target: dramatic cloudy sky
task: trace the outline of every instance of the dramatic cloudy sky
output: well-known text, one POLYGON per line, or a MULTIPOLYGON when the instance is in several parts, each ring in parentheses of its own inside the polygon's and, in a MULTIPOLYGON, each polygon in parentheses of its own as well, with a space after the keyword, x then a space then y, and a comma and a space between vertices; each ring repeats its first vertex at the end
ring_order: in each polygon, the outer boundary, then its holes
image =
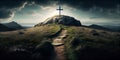
MULTIPOLYGON (((63 9, 64 9, 62 13, 62 14, 72 16, 79 20, 85 25, 94 24, 111 25, 120 25, 120 0, 61 0, 61 4, 63 9)), ((6 22, 15 21, 23 25, 33 25, 43 21, 47 18, 58 14, 58 11, 56 11, 56 8, 58 8, 58 0, 0 0, 0 22, 6 22)))

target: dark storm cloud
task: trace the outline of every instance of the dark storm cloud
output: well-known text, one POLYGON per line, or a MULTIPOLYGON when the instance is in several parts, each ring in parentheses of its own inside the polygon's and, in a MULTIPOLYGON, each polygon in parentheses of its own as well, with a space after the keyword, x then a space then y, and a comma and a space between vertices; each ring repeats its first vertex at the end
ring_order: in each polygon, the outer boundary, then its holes
POLYGON ((19 7, 26 1, 24 0, 0 0, 0 8, 14 8, 19 7))
POLYGON ((15 13, 15 10, 19 9, 18 10, 22 8, 24 8, 24 6, 23 6, 26 1, 28 3, 26 4, 31 4, 31 2, 35 2, 35 4, 44 5, 50 4, 51 0, 0 0, 0 20, 3 19, 11 18, 11 15, 14 11, 15 13))
POLYGON ((0 0, 0 20, 5 19, 3 20, 13 17, 12 15, 14 15, 15 9, 20 9, 25 2, 25 0, 0 0))
MULTIPOLYGON (((94 6, 97 6, 97 7, 103 7, 103 8, 114 8, 117 4, 120 4, 120 1, 119 0, 61 0, 61 2, 62 4, 66 4, 77 8, 84 8, 87 9, 87 8, 90 8, 94 6)), ((52 2, 54 2, 54 1, 56 2, 60 0, 0 0, 0 7, 14 8, 14 7, 20 7, 24 2, 28 1, 28 2, 32 2, 32 1, 35 2, 36 4, 40 4, 40 5, 48 5, 48 4, 52 4, 52 2)), ((53 4, 54 4, 54 3, 53 4)))
MULTIPOLYGON (((64 6, 64 4, 75 8, 78 9, 87 10, 87 11, 94 6, 99 7, 105 9, 113 9, 118 5, 120 5, 120 1, 118 0, 61 0, 61 2, 64 6)), ((9 15, 12 15, 10 14, 14 12, 13 11, 9 11, 9 10, 18 9, 23 6, 23 5, 26 1, 28 5, 29 4, 32 2, 35 2, 35 4, 46 6, 52 4, 54 4, 54 2, 58 2, 60 0, 0 0, 0 19, 8 18, 12 16, 9 15)))
POLYGON ((11 18, 11 14, 14 12, 16 11, 14 10, 18 10, 24 8, 24 3, 27 2, 27 3, 34 2, 37 4, 47 4, 48 2, 47 1, 49 0, 0 0, 0 20, 5 19, 11 18))
POLYGON ((1 9, 0 12, 0 19, 3 19, 11 17, 11 15, 14 13, 10 11, 12 10, 1 9))
POLYGON ((26 2, 35 2, 37 4, 46 5, 50 2, 47 2, 51 0, 0 0, 0 8, 13 8, 20 7, 26 2))
POLYGON ((89 19, 93 18, 92 19, 107 18, 112 18, 117 19, 115 18, 119 19, 118 18, 120 19, 120 0, 61 0, 62 4, 66 4, 64 5, 68 4, 67 5, 75 8, 76 9, 85 11, 90 13, 91 14, 95 14, 97 16, 99 17, 92 16, 94 17, 89 17, 91 18, 89 19))
POLYGON ((63 4, 67 4, 74 7, 79 8, 88 9, 94 6, 105 8, 112 8, 116 7, 116 5, 120 4, 120 0, 61 0, 63 4))

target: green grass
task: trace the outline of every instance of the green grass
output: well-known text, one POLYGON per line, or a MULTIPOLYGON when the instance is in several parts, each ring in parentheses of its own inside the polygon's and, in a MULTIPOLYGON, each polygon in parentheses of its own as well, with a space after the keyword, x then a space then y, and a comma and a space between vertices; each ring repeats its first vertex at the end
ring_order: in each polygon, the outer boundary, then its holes
POLYGON ((120 47, 120 41, 119 43, 120 39, 118 38, 120 38, 119 34, 120 36, 120 34, 115 32, 111 32, 99 30, 92 29, 83 27, 70 27, 66 29, 68 30, 68 36, 65 40, 65 49, 67 56, 69 60, 87 60, 96 58, 97 59, 102 59, 107 58, 105 59, 119 58, 117 54, 119 53, 120 47), (111 57, 115 55, 117 57, 111 57))
POLYGON ((13 31, 9 32, 1 32, 0 35, 0 45, 2 45, 7 46, 21 44, 30 46, 28 45, 34 45, 39 44, 43 41, 50 41, 51 42, 52 41, 51 38, 47 37, 48 36, 56 34, 60 29, 61 29, 59 25, 45 25, 43 26, 35 27, 24 30, 13 31))
POLYGON ((75 37, 72 36, 68 36, 66 40, 65 38, 65 52, 68 60, 77 60, 76 52, 75 51, 71 43, 72 43, 72 39, 75 37))
POLYGON ((65 38, 65 52, 67 56, 68 60, 89 60, 96 57, 97 60, 98 58, 102 60, 105 58, 108 59, 108 57, 111 59, 117 57, 115 58, 119 58, 117 54, 120 50, 120 33, 114 32, 110 32, 101 30, 97 30, 84 27, 80 27, 70 26, 72 27, 62 25, 52 24, 47 24, 49 25, 44 25, 36 27, 23 30, 14 31, 10 32, 1 32, 0 35, 0 46, 4 47, 8 47, 18 45, 22 45, 26 47, 31 47, 29 46, 36 47, 38 44, 40 48, 40 49, 44 47, 43 51, 45 49, 46 51, 46 43, 45 46, 43 42, 52 42, 52 37, 48 37, 51 36, 52 36, 58 33, 61 29, 62 27, 62 29, 66 29, 67 31, 67 38, 65 38), (111 57, 114 56, 116 57, 111 57))
MULTIPOLYGON (((9 56, 11 59, 11 55, 12 56, 15 58, 17 58, 17 59, 14 60, 16 60, 23 58, 22 60, 24 60, 26 58, 29 60, 31 60, 32 57, 33 60, 37 59, 38 60, 50 60, 54 58, 54 48, 52 44, 51 45, 52 39, 53 38, 48 37, 55 34, 59 32, 61 29, 60 25, 55 25, 49 24, 51 25, 45 25, 31 28, 27 29, 19 30, 15 31, 3 32, 0 33, 0 56, 2 56, 1 53, 5 53, 2 55, 9 59, 9 56), (19 55, 23 56, 25 57, 18 57, 18 59, 17 57, 19 53, 15 52, 14 50, 14 52, 12 51, 11 53, 11 48, 15 48, 13 47, 17 48, 21 49, 21 48, 25 49, 25 52, 27 51, 27 53, 22 54, 24 55, 21 55, 22 53, 19 55), (10 54, 12 53, 15 55, 12 55, 10 54), (27 55, 29 56, 31 57, 27 57, 27 55)), ((4 60, 6 60, 5 58, 4 60)))

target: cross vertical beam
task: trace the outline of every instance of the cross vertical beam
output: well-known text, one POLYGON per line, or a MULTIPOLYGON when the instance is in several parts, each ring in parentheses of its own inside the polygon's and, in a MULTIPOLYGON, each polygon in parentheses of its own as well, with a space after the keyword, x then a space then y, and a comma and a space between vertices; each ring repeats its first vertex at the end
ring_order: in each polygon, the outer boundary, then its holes
POLYGON ((57 9, 59 12, 59 16, 61 16, 61 13, 63 9, 62 8, 60 2, 60 0, 59 0, 58 5, 59 3, 59 8, 57 9))

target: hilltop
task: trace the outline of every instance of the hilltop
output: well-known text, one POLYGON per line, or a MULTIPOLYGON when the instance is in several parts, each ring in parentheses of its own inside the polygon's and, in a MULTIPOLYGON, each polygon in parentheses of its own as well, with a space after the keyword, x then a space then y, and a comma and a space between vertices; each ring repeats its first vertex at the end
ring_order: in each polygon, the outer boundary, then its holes
POLYGON ((38 26, 48 24, 60 24, 68 26, 81 26, 82 25, 80 21, 70 16, 62 15, 58 16, 60 15, 58 15, 48 18, 43 22, 36 25, 34 26, 38 26))
MULTIPOLYGON (((111 60, 120 59, 119 54, 120 56, 120 33, 118 32, 113 32, 100 29, 90 28, 85 26, 81 26, 81 25, 80 21, 76 21, 76 18, 75 21, 80 23, 76 25, 74 22, 69 22, 72 23, 71 25, 67 24, 68 25, 62 23, 58 24, 58 21, 57 23, 53 20, 49 19, 46 20, 50 20, 49 24, 48 21, 44 23, 38 24, 34 27, 26 29, 19 30, 7 32, 1 32, 0 35, 0 58, 4 59, 21 60, 25 60, 23 59, 30 60, 52 60, 56 57, 56 53, 61 57, 67 60, 108 60, 113 59, 111 60), (52 44, 52 42, 58 42, 54 40, 60 40, 59 42, 65 42, 58 46, 53 46, 57 44, 56 43, 52 44), (60 55, 64 55, 64 57, 62 56, 60 55), (66 31, 68 32, 63 32, 66 31)), ((59 19, 57 19, 55 20, 59 21, 59 19)), ((55 17, 51 18, 53 19, 55 17)), ((62 19, 63 21, 65 20, 63 19, 62 19)))

